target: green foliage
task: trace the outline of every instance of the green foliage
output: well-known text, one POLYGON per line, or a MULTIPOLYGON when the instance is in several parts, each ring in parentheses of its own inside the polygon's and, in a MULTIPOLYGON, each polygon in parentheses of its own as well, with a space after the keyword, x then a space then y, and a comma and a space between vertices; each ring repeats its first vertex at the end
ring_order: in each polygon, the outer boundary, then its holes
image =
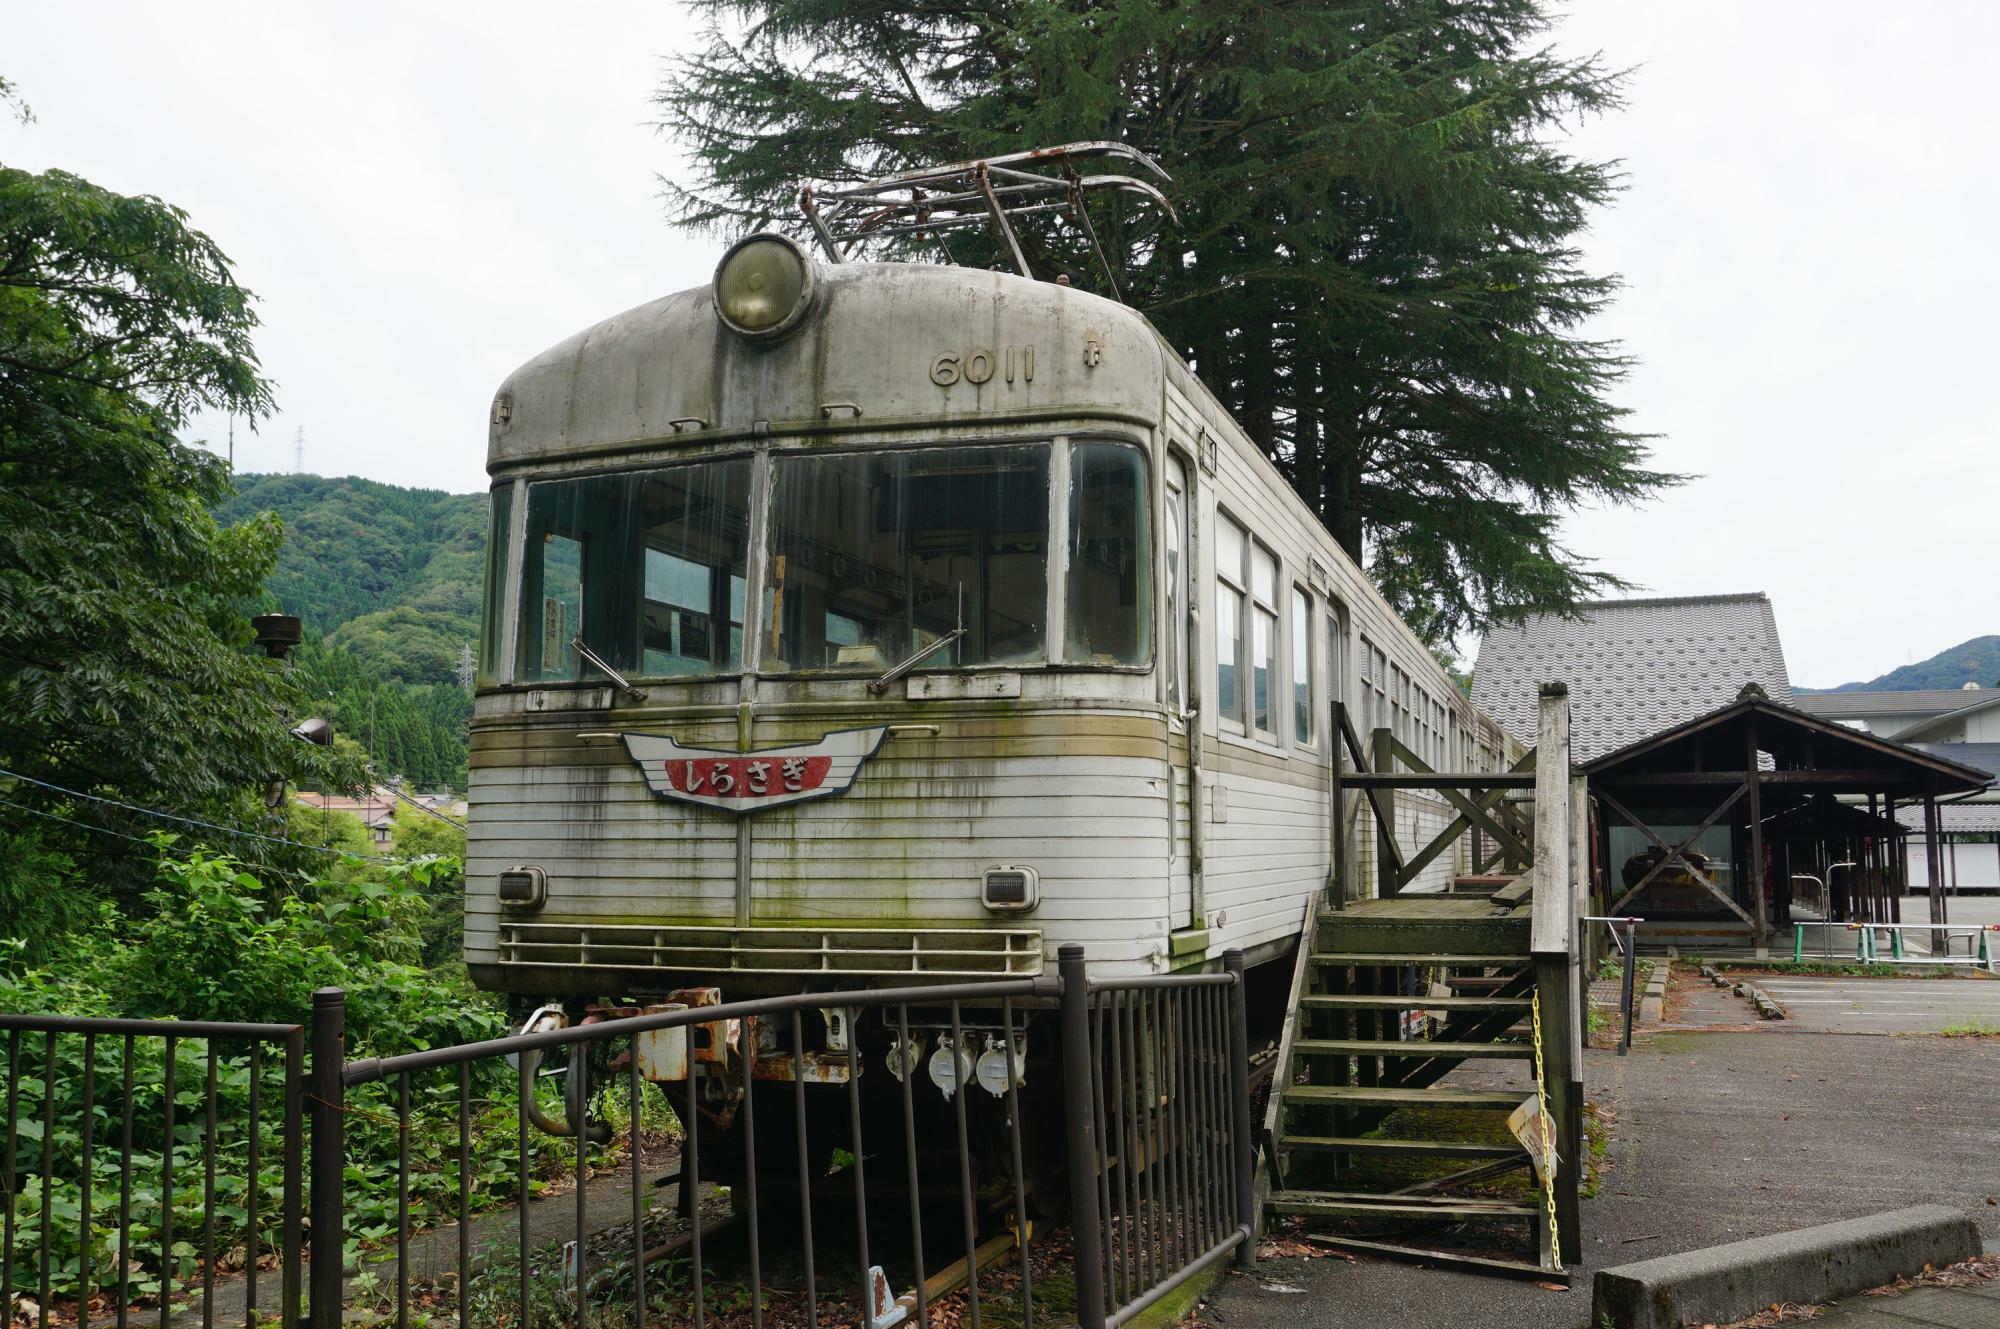
MULTIPOLYGON (((420 966, 421 938, 436 899, 460 870, 450 859, 380 869, 371 880, 313 882, 275 890, 237 859, 199 849, 180 852, 162 836, 153 885, 132 917, 105 910, 44 963, 30 957, 22 941, 0 947, 0 1010, 68 1014, 298 1022, 307 1017, 314 988, 332 984, 348 991, 349 1056, 387 1055, 498 1036, 506 1027, 495 1001, 420 966)), ((167 1041, 144 1036, 132 1040, 134 1156, 129 1176, 121 1176, 116 1150, 101 1147, 123 1128, 123 1039, 99 1038, 92 1050, 95 1219, 89 1237, 97 1280, 109 1283, 116 1263, 113 1197, 131 1181, 133 1296, 156 1296, 162 1272, 158 1253, 164 1222, 173 1217, 172 1276, 194 1279, 203 1206, 202 1175, 210 1150, 204 1122, 211 1050, 216 1073, 216 1222, 223 1252, 241 1246, 249 1221, 249 1105, 254 1083, 260 1096, 258 1250, 276 1247, 282 1160, 282 1048, 266 1047, 256 1077, 243 1044, 180 1039, 173 1050, 173 1128, 168 1132, 167 1041), (167 1200, 168 1159, 175 1179, 167 1200)), ((13 1064, 22 1179, 16 1198, 15 1285, 36 1286, 43 1204, 53 1205, 53 1282, 58 1296, 74 1294, 82 1249, 81 1197, 86 1050, 81 1036, 23 1035, 13 1064), (45 1101, 56 1130, 44 1139, 41 1109, 45 1101)), ((374 1083, 350 1093, 350 1230, 359 1241, 379 1239, 394 1224, 397 1137, 394 1086, 374 1083)), ((457 1211, 457 1078, 454 1073, 412 1085, 411 1154, 416 1173, 412 1212, 426 1225, 457 1211)), ((520 1158, 514 1073, 497 1061, 475 1067, 469 1108, 479 1143, 472 1182, 476 1210, 509 1200, 520 1158)), ((570 1151, 554 1141, 534 1140, 531 1175, 552 1178, 568 1168, 570 1151)))
POLYGON ((296 653, 302 689, 312 698, 311 709, 332 721, 338 734, 363 745, 382 776, 400 775, 420 789, 465 788, 472 697, 457 684, 400 684, 389 682, 350 650, 308 641, 296 653))
POLYGON ((488 496, 406 488, 359 479, 293 475, 245 475, 236 477, 236 494, 217 508, 218 519, 231 524, 254 520, 261 513, 272 512, 283 522, 286 539, 266 584, 278 603, 362 658, 382 676, 410 683, 452 684, 461 648, 476 639, 488 516, 488 496))
MULTIPOLYGON (((287 734, 300 697, 286 672, 249 651, 245 612, 260 594, 280 542, 276 522, 260 519, 224 529, 210 513, 230 492, 223 464, 174 435, 190 410, 212 406, 258 417, 271 400, 249 342, 256 320, 222 253, 178 211, 154 198, 117 196, 66 173, 0 169, 0 716, 0 767, 71 788, 116 790, 126 801, 216 817, 275 771, 348 785, 362 773, 287 734)), ((78 812, 64 795, 24 784, 7 788, 8 799, 62 816, 78 812)), ((80 834, 60 847, 79 860, 129 854, 116 839, 80 834)), ((127 831, 151 828, 99 806, 91 823, 127 831)))
POLYGON ((96 895, 77 877, 73 860, 59 849, 48 845, 34 827, 12 833, 0 827, 0 939, 16 942, 18 956, 30 964, 44 963, 60 951, 66 935, 92 921, 96 915, 96 895))
POLYGON ((471 699, 457 678, 460 659, 477 638, 488 510, 485 494, 455 495, 359 480, 297 475, 237 476, 235 494, 216 509, 224 523, 253 523, 269 512, 283 521, 284 541, 265 583, 272 603, 298 615, 327 638, 323 645, 312 631, 294 657, 313 709, 365 746, 381 776, 401 775, 420 788, 464 788, 471 699))
MULTIPOLYGON (((1983 635, 1942 651, 1925 660, 1899 667, 1869 681, 1844 683, 1827 692, 1866 691, 1946 690, 1962 688, 1965 683, 1975 683, 1983 687, 2000 687, 2000 635, 1983 635)), ((1813 693, 1819 689, 1795 688, 1798 693, 1813 693)), ((1968 696, 1967 703, 1978 700, 1978 696, 1968 696)))
MULTIPOLYGON (((678 61, 656 99, 664 126, 692 150, 694 184, 665 186, 676 220, 723 234, 793 216, 800 181, 848 182, 893 170, 1076 140, 1117 139, 1154 155, 1172 174, 1178 226, 1114 202, 1095 206, 1092 220, 1129 303, 1147 313, 1416 627, 1434 642, 1497 616, 1563 606, 1620 584, 1557 543, 1559 514, 1578 503, 1636 503, 1676 478, 1645 467, 1646 448, 1607 397, 1629 364, 1616 348, 1578 331, 1614 294, 1616 279, 1583 271, 1575 243, 1592 210, 1617 190, 1615 167, 1568 157, 1549 144, 1565 123, 1616 107, 1621 79, 1594 59, 1566 60, 1541 45, 1550 23, 1540 0, 1365 0, 1333 8, 1134 0, 1001 0, 972 9, 943 0, 850 6, 818 0, 698 0, 711 22, 706 46, 678 61)), ((1038 272, 1103 286, 1076 231, 1029 217, 1023 244, 1038 272)), ((984 233, 959 229, 949 242, 958 261, 987 266, 1001 257, 984 233)))
POLYGON ((422 871, 422 890, 430 906, 421 937, 422 964, 433 970, 460 969, 463 951, 465 831, 419 809, 403 803, 395 812, 391 846, 396 857, 412 861, 414 871, 422 871))

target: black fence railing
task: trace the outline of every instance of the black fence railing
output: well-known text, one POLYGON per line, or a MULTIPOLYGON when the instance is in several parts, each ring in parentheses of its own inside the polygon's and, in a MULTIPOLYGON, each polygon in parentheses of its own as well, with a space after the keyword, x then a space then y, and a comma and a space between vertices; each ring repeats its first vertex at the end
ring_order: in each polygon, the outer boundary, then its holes
POLYGON ((1095 1176, 1104 1319, 1085 1323, 1121 1324, 1143 1312, 1191 1276, 1237 1251, 1250 1255, 1253 1170, 1248 1119, 1248 1056, 1240 955, 1231 953, 1229 969, 1217 974, 1141 978, 1088 985, 1089 1053, 1092 1082, 1087 1104, 1065 1103, 1068 1110, 1090 1112, 1097 1140, 1095 1176))
POLYGON ((61 1304, 72 1308, 63 1319, 88 1320, 95 1305, 120 1329, 155 1315, 162 1326, 196 1313, 206 1329, 221 1321, 296 1326, 301 1314, 304 1030, 297 1025, 78 1018, 0 1013, 6 1048, 6 1123, 0 1158, 0 1304, 9 1326, 27 1321, 46 1329, 61 1304), (267 1263, 275 1266, 277 1288, 259 1274, 267 1263))
POLYGON ((395 1325, 573 1326, 903 1324, 1119 1326, 1230 1253, 1251 1257, 1251 1135, 1242 957, 1232 952, 1223 972, 1089 982, 1079 948, 1065 948, 1055 975, 663 1007, 390 1058, 346 1060, 342 993, 318 993, 310 1032, 294 1027, 0 1016, 7 1044, 3 1296, 10 1322, 227 1323, 336 1326, 356 1311, 395 1325))

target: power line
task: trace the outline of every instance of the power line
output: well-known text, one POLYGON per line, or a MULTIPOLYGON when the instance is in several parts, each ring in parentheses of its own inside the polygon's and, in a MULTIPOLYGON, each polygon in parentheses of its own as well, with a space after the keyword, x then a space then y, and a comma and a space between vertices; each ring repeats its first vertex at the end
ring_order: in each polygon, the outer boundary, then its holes
POLYGON ((418 800, 407 795, 392 785, 384 786, 393 795, 404 802, 462 832, 468 830, 467 826, 439 812, 418 800))
POLYGON ((0 799, 0 806, 11 807, 35 816, 112 836, 136 843, 151 846, 152 842, 144 838, 108 828, 86 823, 41 810, 8 799, 0 799))
MULTIPOLYGON (((71 789, 0 767, 0 776, 15 779, 63 794, 141 814, 218 832, 325 853, 349 859, 389 863, 403 863, 410 860, 363 853, 321 845, 314 845, 286 838, 219 824, 71 789)), ((73 824, 114 834, 121 833, 79 822, 73 824)), ((41 813, 57 820, 68 820, 51 814, 41 813)))

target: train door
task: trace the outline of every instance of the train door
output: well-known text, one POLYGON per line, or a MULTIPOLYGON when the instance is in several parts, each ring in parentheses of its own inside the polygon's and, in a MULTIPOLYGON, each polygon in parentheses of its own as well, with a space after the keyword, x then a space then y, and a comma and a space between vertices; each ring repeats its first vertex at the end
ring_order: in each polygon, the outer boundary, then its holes
POLYGON ((1192 822, 1199 810, 1193 791, 1194 752, 1200 740, 1189 676, 1190 564, 1193 512, 1186 467, 1180 455, 1169 452, 1165 469, 1162 547, 1166 630, 1160 647, 1170 731, 1170 786, 1172 839, 1169 874, 1169 915, 1176 928, 1200 927, 1203 922, 1193 853, 1195 832, 1192 822))

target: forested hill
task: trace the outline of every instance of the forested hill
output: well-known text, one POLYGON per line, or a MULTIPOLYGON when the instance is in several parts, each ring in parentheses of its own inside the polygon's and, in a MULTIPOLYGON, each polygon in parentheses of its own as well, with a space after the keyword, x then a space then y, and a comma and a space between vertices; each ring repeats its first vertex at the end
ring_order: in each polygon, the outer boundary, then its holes
POLYGON ((268 587, 283 607, 328 637, 329 644, 345 647, 384 678, 409 683, 454 683, 462 649, 476 639, 488 508, 488 496, 401 487, 358 478, 330 478, 308 475, 243 475, 236 478, 237 496, 218 510, 218 518, 228 524, 267 510, 276 513, 284 524, 285 544, 268 587))
POLYGON ((299 615, 308 626, 308 644, 297 654, 298 665, 338 731, 366 747, 382 775, 403 775, 420 787, 464 786, 471 698, 458 673, 461 660, 477 640, 488 496, 406 488, 362 479, 291 475, 239 475, 234 497, 216 509, 219 520, 230 524, 269 510, 283 521, 285 541, 266 588, 284 611, 299 615))
POLYGON ((1887 691, 1942 690, 1959 688, 1970 681, 1984 687, 2000 686, 2000 635, 1984 635, 1953 646, 1925 660, 1900 667, 1868 681, 1846 683, 1830 689, 1794 688, 1799 692, 1887 691))

